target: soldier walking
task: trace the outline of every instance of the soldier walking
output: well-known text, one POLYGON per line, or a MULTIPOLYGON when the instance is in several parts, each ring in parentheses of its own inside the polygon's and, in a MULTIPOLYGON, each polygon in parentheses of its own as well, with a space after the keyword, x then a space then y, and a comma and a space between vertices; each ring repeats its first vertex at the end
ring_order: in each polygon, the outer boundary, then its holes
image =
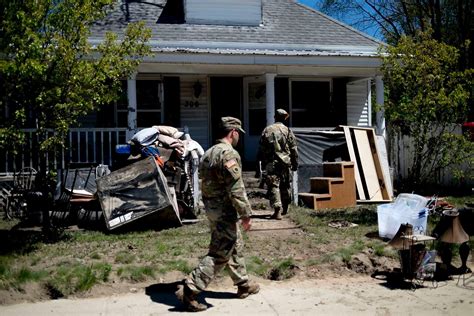
POLYGON ((296 141, 294 133, 283 123, 288 119, 289 115, 284 109, 277 109, 275 115, 275 123, 266 127, 263 131, 260 140, 259 150, 257 159, 262 161, 262 166, 266 173, 266 181, 270 203, 274 210, 274 214, 270 218, 281 220, 283 215, 287 214, 291 198, 290 169, 295 172, 298 167, 298 157, 296 141))
POLYGON ((220 138, 216 144, 205 152, 199 168, 199 172, 202 183, 202 196, 207 216, 210 223, 211 237, 208 254, 201 260, 199 264, 187 277, 176 293, 177 297, 184 305, 186 310, 196 312, 207 309, 206 305, 198 303, 195 296, 207 287, 218 272, 226 267, 234 283, 238 288, 237 297, 245 298, 251 294, 258 293, 260 288, 258 284, 249 280, 244 259, 242 255, 243 245, 243 239, 238 225, 240 220, 244 230, 249 230, 251 226, 251 207, 248 200, 243 181, 240 155, 234 148, 239 140, 239 133, 245 133, 241 126, 241 120, 231 117, 222 117, 220 124, 220 138))

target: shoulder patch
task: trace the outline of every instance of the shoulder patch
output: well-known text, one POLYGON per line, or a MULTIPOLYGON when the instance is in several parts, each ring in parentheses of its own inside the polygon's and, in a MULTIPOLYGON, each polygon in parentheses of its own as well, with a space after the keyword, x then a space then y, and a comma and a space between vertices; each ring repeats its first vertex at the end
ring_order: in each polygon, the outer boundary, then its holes
POLYGON ((234 180, 238 180, 241 176, 241 172, 240 167, 236 159, 233 158, 224 163, 224 165, 226 169, 232 177, 234 180))

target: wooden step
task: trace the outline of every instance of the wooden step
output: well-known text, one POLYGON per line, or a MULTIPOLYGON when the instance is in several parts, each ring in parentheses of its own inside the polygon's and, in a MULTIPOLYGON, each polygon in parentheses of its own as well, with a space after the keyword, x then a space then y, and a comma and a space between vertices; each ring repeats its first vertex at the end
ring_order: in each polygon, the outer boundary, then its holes
POLYGON ((341 178, 319 177, 311 177, 310 180, 310 193, 327 194, 332 194, 331 189, 331 184, 334 183, 343 183, 345 179, 341 178))
POLYGON ((299 198, 309 207, 315 209, 351 207, 356 205, 356 188, 354 174, 354 162, 335 162, 331 163, 324 163, 323 167, 324 177, 311 177, 310 180, 311 188, 309 193, 299 193, 299 198))
POLYGON ((344 163, 338 162, 325 162, 323 165, 323 173, 324 177, 343 178, 344 178, 344 163))
POLYGON ((318 200, 327 200, 331 198, 331 195, 329 194, 306 193, 299 193, 298 196, 301 201, 309 208, 316 209, 318 209, 317 204, 318 206, 318 200))

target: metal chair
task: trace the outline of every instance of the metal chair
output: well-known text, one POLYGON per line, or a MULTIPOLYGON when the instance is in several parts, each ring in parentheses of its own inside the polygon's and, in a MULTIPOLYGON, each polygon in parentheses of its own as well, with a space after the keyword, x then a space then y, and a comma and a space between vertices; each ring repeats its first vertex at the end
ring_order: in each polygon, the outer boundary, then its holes
POLYGON ((75 219, 77 208, 77 203, 85 202, 92 198, 88 196, 84 197, 81 193, 76 193, 79 191, 83 191, 88 187, 88 183, 93 180, 94 174, 96 169, 93 165, 88 168, 85 168, 60 170, 60 180, 61 182, 59 195, 57 199, 55 199, 51 216, 53 223, 57 226, 68 226, 75 219))
POLYGON ((16 218, 22 219, 26 214, 26 194, 32 190, 34 182, 37 172, 34 168, 30 167, 26 167, 14 174, 13 181, 13 187, 10 194, 7 198, 5 210, 5 215, 7 219, 11 219, 16 218))

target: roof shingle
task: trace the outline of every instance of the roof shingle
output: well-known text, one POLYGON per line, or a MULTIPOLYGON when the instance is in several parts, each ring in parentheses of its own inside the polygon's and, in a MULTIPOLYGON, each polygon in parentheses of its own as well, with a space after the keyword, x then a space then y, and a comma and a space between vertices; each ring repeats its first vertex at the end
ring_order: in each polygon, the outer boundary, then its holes
POLYGON ((151 42, 155 43, 155 51, 170 51, 174 50, 200 52, 210 52, 225 53, 230 50, 234 54, 244 46, 246 51, 268 53, 272 51, 281 53, 291 51, 295 54, 321 54, 321 50, 334 53, 338 51, 353 52, 357 55, 363 51, 367 54, 374 55, 377 49, 382 43, 373 38, 327 16, 315 10, 298 3, 293 0, 262 0, 263 6, 263 23, 259 26, 194 25, 190 24, 162 24, 157 22, 167 0, 149 0, 144 3, 133 2, 128 4, 129 19, 127 20, 125 7, 123 3, 118 2, 105 19, 93 26, 91 38, 102 38, 107 31, 111 31, 121 34, 129 22, 143 21, 152 31, 152 38, 151 42))

